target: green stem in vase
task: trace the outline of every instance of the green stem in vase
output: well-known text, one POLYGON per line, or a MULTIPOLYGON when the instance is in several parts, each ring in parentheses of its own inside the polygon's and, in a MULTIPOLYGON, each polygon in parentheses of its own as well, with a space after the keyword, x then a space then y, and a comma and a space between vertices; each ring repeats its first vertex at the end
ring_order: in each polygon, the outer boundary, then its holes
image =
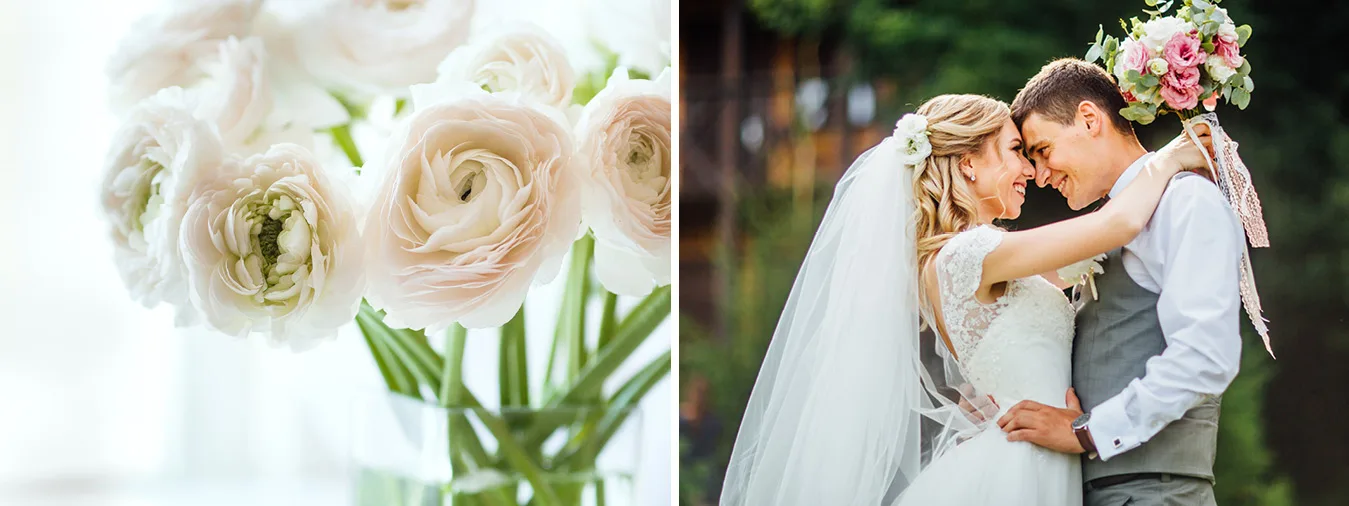
POLYGON ((358 174, 364 163, 361 155, 355 144, 354 140, 351 135, 350 124, 345 124, 331 127, 328 132, 333 136, 333 139, 356 169, 358 174))
POLYGON ((618 295, 606 290, 604 293, 604 307, 602 315, 599 337, 598 341, 597 352, 602 352, 612 340, 614 332, 616 331, 618 321, 616 313, 617 307, 618 295))
MULTIPOLYGON (((604 382, 670 314, 671 294, 669 285, 656 289, 639 303, 619 324, 612 342, 579 376, 565 393, 551 397, 546 406, 553 409, 580 404, 600 393, 604 382)), ((538 416, 524 439, 527 446, 539 445, 561 426, 572 420, 567 416, 538 416)))
POLYGON ((590 265, 594 247, 594 238, 587 234, 573 244, 563 297, 548 363, 545 374, 544 397, 552 397, 559 388, 555 382, 555 364, 560 350, 565 354, 566 384, 573 382, 586 361, 586 352, 584 338, 586 293, 590 265))
POLYGON ((523 475, 530 484, 534 492, 534 498, 542 506, 554 505, 561 506, 561 502, 551 484, 544 478, 542 469, 531 459, 505 421, 489 412, 472 394, 465 389, 464 394, 466 405, 474 410, 485 427, 493 434, 498 444, 498 451, 511 469, 523 475))
POLYGON ((500 329, 499 375, 501 403, 501 407, 528 407, 530 403, 529 398, 528 366, 526 350, 525 309, 523 304, 517 314, 500 329))
POLYGON ((592 467, 597 456, 627 420, 648 392, 668 376, 673 361, 669 350, 650 362, 628 380, 608 401, 595 430, 582 437, 573 438, 563 449, 555 461, 560 465, 573 470, 583 470, 592 467))

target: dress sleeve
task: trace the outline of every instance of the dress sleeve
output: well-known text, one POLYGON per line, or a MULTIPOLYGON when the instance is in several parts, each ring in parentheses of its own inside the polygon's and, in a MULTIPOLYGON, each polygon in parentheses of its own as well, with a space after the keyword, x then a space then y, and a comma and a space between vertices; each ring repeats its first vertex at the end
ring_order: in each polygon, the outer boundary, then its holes
POLYGON ((943 319, 949 337, 959 356, 966 356, 995 315, 992 307, 979 301, 976 296, 981 284, 984 258, 1000 244, 1003 232, 988 226, 982 226, 958 234, 947 243, 936 256, 935 265, 943 319))

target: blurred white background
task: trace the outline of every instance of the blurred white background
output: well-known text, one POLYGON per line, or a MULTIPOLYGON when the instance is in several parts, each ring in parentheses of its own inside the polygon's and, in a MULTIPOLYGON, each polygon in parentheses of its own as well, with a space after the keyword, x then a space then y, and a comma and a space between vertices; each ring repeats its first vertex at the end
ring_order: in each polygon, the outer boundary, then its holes
MULTIPOLYGON (((351 411, 358 397, 381 391, 378 374, 358 334, 349 328, 335 341, 301 354, 198 330, 173 329, 170 309, 147 310, 130 301, 114 268, 111 247, 96 204, 107 141, 118 124, 106 107, 105 60, 132 22, 155 7, 156 0, 73 0, 30 2, 0 1, 0 193, 0 504, 34 506, 341 505, 351 493, 348 486, 351 411)), ((637 485, 640 505, 669 504, 672 449, 672 392, 668 379, 651 392, 642 407, 641 481, 637 485)), ((561 37, 569 48, 588 48, 576 8, 549 0, 479 1, 480 11, 526 14, 561 37)), ((483 385, 480 397, 495 396, 495 340, 489 336, 470 345, 470 386, 483 385)), ((538 289, 530 300, 530 334, 550 336, 561 282, 538 289)), ((672 346, 668 322, 635 356, 629 371, 672 346)), ((665 11, 641 22, 668 25, 668 1, 653 2, 665 11)), ((575 63, 579 68, 599 63, 582 56, 575 63)))

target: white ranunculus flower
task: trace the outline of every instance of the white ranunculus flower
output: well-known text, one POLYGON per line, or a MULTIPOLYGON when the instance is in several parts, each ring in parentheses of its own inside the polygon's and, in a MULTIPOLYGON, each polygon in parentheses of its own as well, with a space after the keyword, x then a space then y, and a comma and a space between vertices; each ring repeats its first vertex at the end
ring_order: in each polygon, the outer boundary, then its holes
POLYGON ((439 80, 470 82, 489 92, 514 92, 564 110, 570 105, 576 82, 575 74, 564 50, 559 42, 539 27, 521 23, 477 38, 451 52, 439 66, 439 80))
POLYGON ((385 174, 364 228, 370 268, 368 298, 373 306, 387 311, 386 321, 396 327, 442 329, 455 322, 471 328, 496 327, 508 321, 519 310, 532 281, 546 282, 556 275, 563 257, 577 236, 580 223, 580 198, 574 163, 575 144, 560 112, 511 94, 491 94, 464 84, 464 89, 441 93, 438 84, 413 87, 415 111, 392 139, 385 174), (452 101, 435 101, 437 96, 454 96, 452 101))
POLYGON ((219 170, 223 162, 222 148, 213 128, 192 114, 194 108, 181 88, 169 88, 135 105, 112 140, 112 146, 105 165, 105 177, 102 186, 102 207, 111 226, 117 266, 133 298, 149 308, 166 301, 177 306, 179 323, 189 323, 192 314, 187 299, 186 269, 178 251, 179 226, 187 209, 192 175, 219 170))
POLYGON ((1154 54, 1160 54, 1166 43, 1177 33, 1187 33, 1195 29, 1194 24, 1174 16, 1167 16, 1153 19, 1143 23, 1143 35, 1140 40, 1154 54))
POLYGON ((598 279, 610 291, 622 295, 643 296, 655 287, 670 284, 671 240, 671 108, 672 78, 668 68, 654 80, 631 80, 621 67, 609 80, 606 87, 586 105, 577 128, 580 145, 579 155, 586 165, 584 181, 584 221, 596 235, 595 266, 598 279))
POLYGON ((263 126, 273 109, 274 99, 266 70, 266 55, 261 39, 252 38, 242 41, 232 37, 219 45, 219 60, 205 65, 208 77, 200 89, 203 102, 201 114, 206 118, 214 121, 224 141, 228 144, 241 145, 259 129, 263 126))
POLYGON ((252 332, 266 332, 274 344, 288 344, 294 349, 305 349, 317 338, 332 336, 357 314, 364 286, 363 245, 360 241, 354 204, 347 188, 327 175, 311 153, 298 145, 280 143, 263 154, 236 161, 223 171, 204 171, 195 178, 192 200, 182 224, 180 244, 189 274, 192 304, 204 316, 208 327, 240 338, 252 332))
POLYGON ((474 9, 475 0, 332 0, 316 6, 311 15, 296 25, 296 50, 300 61, 313 76, 327 85, 346 91, 369 95, 391 94, 405 96, 409 85, 432 82, 436 77, 436 66, 466 39, 474 9))
POLYGON ((671 52, 670 20, 671 4, 669 0, 584 0, 587 24, 590 33, 611 51, 617 54, 619 65, 638 70, 648 75, 656 75, 669 65, 671 52))
POLYGON ((1236 74, 1237 70, 1228 65, 1225 59, 1218 55, 1209 55, 1205 62, 1205 68, 1210 76, 1219 83, 1224 83, 1234 75, 1236 74))
POLYGON ((265 152, 274 144, 291 143, 310 148, 313 144, 312 128, 306 123, 292 118, 291 110, 278 107, 272 74, 275 69, 261 39, 254 37, 241 41, 232 37, 220 45, 220 55, 218 60, 205 65, 208 77, 191 90, 198 98, 200 116, 216 125, 229 152, 244 156, 265 152))
POLYGON ((106 70, 109 80, 111 106, 116 112, 125 111, 141 99, 153 95, 160 89, 173 86, 189 86, 206 76, 202 65, 217 57, 219 44, 231 36, 244 37, 250 33, 254 19, 259 9, 260 0, 193 0, 175 3, 135 23, 121 41, 110 59, 106 70))

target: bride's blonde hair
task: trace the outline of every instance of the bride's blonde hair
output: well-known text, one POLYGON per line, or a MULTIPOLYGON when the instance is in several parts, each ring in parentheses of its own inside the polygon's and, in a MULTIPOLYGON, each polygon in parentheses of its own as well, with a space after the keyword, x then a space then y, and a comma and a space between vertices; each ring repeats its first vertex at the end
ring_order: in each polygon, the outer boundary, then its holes
POLYGON ((929 259, 956 234, 977 222, 978 204, 969 181, 958 165, 964 157, 978 153, 989 141, 997 136, 1011 115, 1008 105, 1000 101, 980 95, 948 95, 933 97, 917 109, 917 113, 927 117, 931 155, 913 168, 913 192, 916 209, 915 215, 918 266, 926 266, 929 259))

